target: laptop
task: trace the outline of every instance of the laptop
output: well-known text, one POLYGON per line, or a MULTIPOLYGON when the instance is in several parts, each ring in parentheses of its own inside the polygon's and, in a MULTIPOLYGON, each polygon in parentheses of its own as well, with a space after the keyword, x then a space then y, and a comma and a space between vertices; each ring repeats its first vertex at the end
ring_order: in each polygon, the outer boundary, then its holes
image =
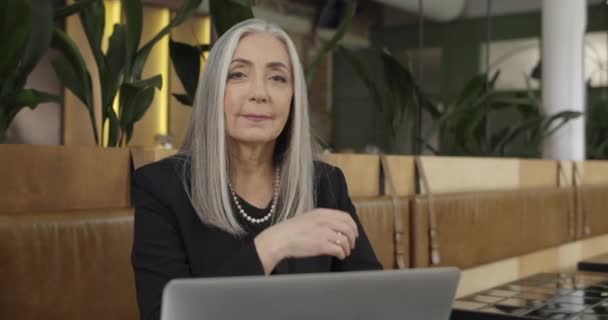
POLYGON ((429 268, 424 269, 348 272, 246 277, 182 279, 171 280, 164 289, 161 312, 161 320, 349 320, 448 320, 458 283, 460 272, 455 268, 429 268))

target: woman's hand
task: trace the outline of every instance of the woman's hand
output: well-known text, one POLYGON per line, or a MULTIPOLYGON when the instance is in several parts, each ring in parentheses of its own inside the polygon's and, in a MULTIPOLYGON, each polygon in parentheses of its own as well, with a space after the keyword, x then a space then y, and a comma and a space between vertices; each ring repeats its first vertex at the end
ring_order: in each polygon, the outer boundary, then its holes
POLYGON ((292 257, 300 258, 324 255, 332 256, 342 259, 348 257, 355 246, 355 241, 358 236, 357 225, 349 214, 343 211, 328 209, 315 209, 309 212, 298 215, 293 218, 270 227, 258 235, 254 241, 266 274, 270 273, 281 260, 292 257))

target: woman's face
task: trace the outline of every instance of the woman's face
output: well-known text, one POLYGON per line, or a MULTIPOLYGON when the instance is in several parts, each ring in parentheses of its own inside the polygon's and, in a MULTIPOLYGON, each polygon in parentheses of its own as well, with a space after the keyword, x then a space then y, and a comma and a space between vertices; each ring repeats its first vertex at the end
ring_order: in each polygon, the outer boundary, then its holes
POLYGON ((287 50, 283 43, 271 35, 264 33, 252 33, 240 39, 235 51, 228 69, 224 99, 224 111, 226 132, 229 139, 241 143, 263 144, 275 141, 282 131, 288 119, 293 93, 293 78, 292 67, 287 50))

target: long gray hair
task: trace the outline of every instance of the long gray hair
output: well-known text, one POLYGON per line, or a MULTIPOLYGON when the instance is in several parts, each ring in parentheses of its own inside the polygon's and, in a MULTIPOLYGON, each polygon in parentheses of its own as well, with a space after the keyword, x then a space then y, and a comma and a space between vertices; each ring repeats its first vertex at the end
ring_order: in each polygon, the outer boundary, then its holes
POLYGON ((276 211, 272 224, 279 223, 295 215, 312 209, 315 203, 314 170, 313 158, 316 150, 310 131, 307 91, 303 70, 294 45, 289 37, 280 27, 258 19, 250 19, 234 26, 217 40, 209 54, 198 86, 190 122, 179 153, 187 163, 182 173, 182 181, 192 204, 202 222, 238 236, 246 235, 246 231, 237 219, 237 214, 231 205, 231 196, 228 189, 229 163, 227 152, 224 113, 224 96, 228 70, 235 48, 242 37, 252 33, 266 33, 275 37, 285 45, 292 63, 294 92, 289 117, 284 129, 277 139, 273 156, 276 166, 280 166, 281 176, 276 211))

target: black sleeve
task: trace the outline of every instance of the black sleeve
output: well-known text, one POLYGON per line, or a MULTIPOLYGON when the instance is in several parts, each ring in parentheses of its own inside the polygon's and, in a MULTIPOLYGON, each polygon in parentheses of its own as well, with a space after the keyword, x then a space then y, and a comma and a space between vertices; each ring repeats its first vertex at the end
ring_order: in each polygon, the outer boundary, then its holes
POLYGON ((135 210, 134 217, 134 238, 132 252, 132 265, 134 270, 137 299, 141 319, 156 320, 160 318, 160 309, 163 289, 170 279, 192 277, 192 275, 183 244, 179 234, 175 217, 170 215, 171 211, 158 200, 153 194, 153 187, 150 181, 138 171, 133 175, 131 193, 132 202, 135 210))
POLYGON ((382 266, 379 262, 374 252, 363 228, 356 213, 356 210, 348 194, 348 188, 342 171, 337 166, 331 176, 332 184, 337 190, 331 190, 337 194, 337 209, 348 212, 356 223, 359 231, 359 236, 355 243, 355 249, 351 251, 351 255, 343 260, 334 257, 332 260, 332 271, 351 271, 374 270, 381 270, 382 266))
MULTIPOLYGON (((178 226, 176 215, 162 199, 162 187, 167 182, 154 176, 157 172, 148 175, 143 170, 139 170, 134 173, 132 180, 131 195, 133 205, 135 209, 134 218, 134 239, 132 251, 132 265, 134 270, 137 299, 141 320, 159 320, 163 288, 172 279, 194 277, 184 243, 184 236, 178 226)), ((222 244, 217 250, 235 252, 224 259, 218 259, 217 264, 202 276, 208 277, 248 275, 264 275, 264 270, 253 240, 247 240, 231 239, 229 235, 217 232, 217 238, 222 237, 222 244)))

